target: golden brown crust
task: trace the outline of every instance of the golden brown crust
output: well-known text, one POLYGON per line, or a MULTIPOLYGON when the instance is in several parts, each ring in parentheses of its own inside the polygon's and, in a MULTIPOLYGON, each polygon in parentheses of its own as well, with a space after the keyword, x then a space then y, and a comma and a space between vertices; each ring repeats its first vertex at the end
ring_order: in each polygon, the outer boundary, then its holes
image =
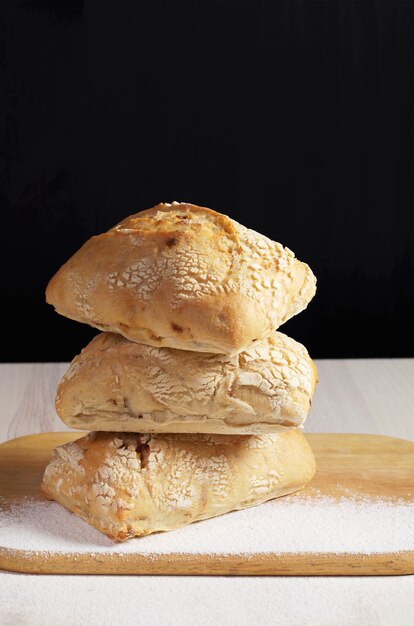
POLYGON ((310 407, 310 402, 317 379, 316 369, 304 347, 282 333, 276 332, 237 355, 231 356, 153 347, 128 341, 120 335, 103 332, 93 339, 73 361, 58 387, 56 399, 56 409, 62 420, 70 427, 79 429, 142 432, 195 432, 233 434, 258 434, 278 431, 283 428, 303 425, 310 407))
POLYGON ((142 435, 137 434, 91 433, 85 437, 57 448, 44 474, 42 488, 46 496, 57 501, 114 540, 122 541, 130 537, 179 528, 193 522, 251 506, 300 489, 312 479, 315 471, 315 461, 311 450, 300 430, 292 429, 278 434, 258 436, 196 435, 184 434, 142 435))
POLYGON ((232 354, 238 353, 256 340, 266 337, 285 321, 305 308, 315 293, 315 279, 309 267, 296 259, 291 251, 227 217, 209 209, 188 204, 159 205, 127 218, 106 233, 91 238, 61 268, 51 280, 46 291, 46 299, 61 314, 104 330, 120 333, 130 340, 150 345, 206 352, 232 354))

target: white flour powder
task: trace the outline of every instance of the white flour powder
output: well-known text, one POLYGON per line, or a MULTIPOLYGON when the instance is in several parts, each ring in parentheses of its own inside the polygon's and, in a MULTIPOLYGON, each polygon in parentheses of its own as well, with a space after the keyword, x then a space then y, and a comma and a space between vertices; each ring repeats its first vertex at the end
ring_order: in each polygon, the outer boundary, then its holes
POLYGON ((25 551, 117 553, 161 554, 166 553, 233 554, 301 552, 371 553, 395 552, 414 549, 414 502, 344 498, 339 501, 324 497, 302 497, 296 495, 274 500, 258 506, 197 523, 176 531, 156 534, 141 538, 132 539, 122 544, 114 543, 73 514, 55 502, 26 500, 10 508, 0 505, 0 547, 20 549, 25 551))

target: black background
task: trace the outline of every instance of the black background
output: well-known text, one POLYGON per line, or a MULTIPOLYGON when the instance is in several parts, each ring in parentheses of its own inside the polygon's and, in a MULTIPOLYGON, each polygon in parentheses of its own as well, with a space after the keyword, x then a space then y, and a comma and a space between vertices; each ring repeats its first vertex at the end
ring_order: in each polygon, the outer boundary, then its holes
POLYGON ((413 225, 413 158, 414 2, 379 2, 287 0, 283 1, 149 2, 96 0, 1 2, 1 170, 0 174, 1 230, 1 359, 5 361, 70 360, 96 331, 57 315, 44 302, 44 289, 50 276, 91 235, 103 231, 127 215, 162 201, 189 201, 215 208, 289 246, 301 260, 308 261, 318 278, 318 294, 305 312, 285 325, 282 330, 305 343, 314 357, 414 356, 413 225))

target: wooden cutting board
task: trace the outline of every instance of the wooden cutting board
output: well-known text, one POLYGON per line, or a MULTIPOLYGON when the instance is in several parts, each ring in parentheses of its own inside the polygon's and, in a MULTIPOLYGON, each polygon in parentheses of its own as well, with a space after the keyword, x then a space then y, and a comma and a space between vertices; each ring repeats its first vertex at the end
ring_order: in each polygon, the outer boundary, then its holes
MULTIPOLYGON (((414 542, 402 551, 368 552, 276 552, 245 553, 242 548, 237 552, 215 552, 214 537, 208 551, 195 553, 171 552, 140 553, 139 542, 148 538, 131 540, 134 551, 117 553, 111 543, 111 549, 96 551, 93 544, 82 546, 82 551, 66 552, 56 527, 46 551, 36 550, 28 539, 28 548, 21 544, 18 548, 0 544, 0 569, 30 573, 91 574, 244 575, 389 575, 414 573, 414 542)), ((317 459, 317 473, 311 484, 297 496, 288 496, 287 503, 297 503, 296 497, 314 499, 314 507, 325 496, 340 502, 345 499, 378 502, 378 498, 393 502, 414 504, 414 443, 385 436, 320 434, 307 436, 317 459)), ((39 490, 42 474, 54 447, 79 437, 84 433, 46 433, 17 438, 0 445, 0 527, 12 508, 28 501, 40 502, 43 498, 39 490)), ((177 532, 199 532, 204 521, 177 532)), ((73 516, 73 525, 86 523, 73 516)), ((276 533, 278 522, 277 509, 274 505, 276 533)), ((236 524, 242 513, 232 513, 236 524)), ((44 521, 46 533, 49 520, 44 521)), ((152 540, 163 535, 152 535, 152 540)))

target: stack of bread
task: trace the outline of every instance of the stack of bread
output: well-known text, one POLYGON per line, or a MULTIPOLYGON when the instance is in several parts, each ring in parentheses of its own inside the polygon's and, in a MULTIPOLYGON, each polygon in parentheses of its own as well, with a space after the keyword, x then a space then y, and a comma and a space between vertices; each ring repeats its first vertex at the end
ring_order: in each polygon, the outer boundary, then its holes
POLYGON ((79 440, 57 447, 44 474, 42 488, 48 498, 54 499, 115 540, 172 529, 299 490, 311 480, 315 470, 314 456, 300 429, 307 416, 318 372, 304 347, 275 329, 305 308, 314 295, 316 280, 309 267, 296 259, 290 250, 210 209, 177 202, 155 206, 125 219, 106 233, 91 238, 54 276, 47 287, 47 300, 62 315, 102 330, 72 362, 58 388, 55 408, 66 425, 91 432, 79 440))

